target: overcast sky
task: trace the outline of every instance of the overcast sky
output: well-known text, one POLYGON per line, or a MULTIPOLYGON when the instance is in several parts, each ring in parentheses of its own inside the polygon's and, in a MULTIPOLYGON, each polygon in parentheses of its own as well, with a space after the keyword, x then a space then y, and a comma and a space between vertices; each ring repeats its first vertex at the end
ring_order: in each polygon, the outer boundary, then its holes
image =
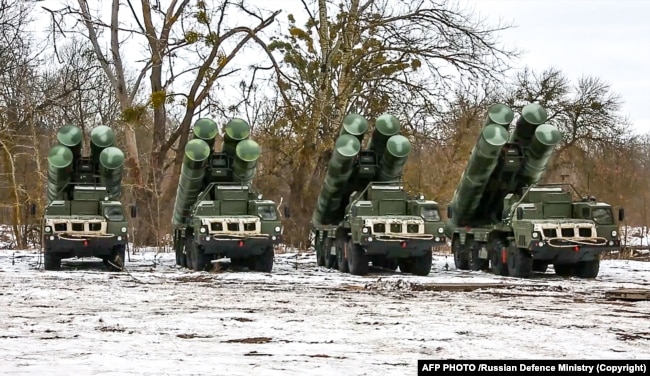
POLYGON ((559 68, 573 82, 582 75, 597 76, 610 84, 613 91, 621 95, 624 102, 623 114, 628 116, 635 129, 640 133, 650 133, 650 1, 646 0, 466 0, 467 4, 474 7, 476 11, 489 20, 511 22, 517 27, 502 32, 502 41, 508 46, 516 47, 527 51, 519 62, 539 71, 552 66, 559 68))

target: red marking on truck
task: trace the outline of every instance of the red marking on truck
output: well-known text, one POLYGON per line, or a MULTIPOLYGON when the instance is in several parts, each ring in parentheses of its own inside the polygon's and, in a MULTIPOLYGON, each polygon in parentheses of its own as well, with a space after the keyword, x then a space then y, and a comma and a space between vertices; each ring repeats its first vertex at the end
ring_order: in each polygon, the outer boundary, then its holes
POLYGON ((85 248, 88 244, 88 241, 86 240, 85 239, 83 244, 85 248))
POLYGON ((242 241, 240 240, 238 245, 240 246, 238 247, 243 247, 244 245, 244 241, 242 241))
POLYGON ((505 247, 503 247, 502 250, 501 255, 502 263, 505 264, 506 264, 507 260, 507 252, 505 247))

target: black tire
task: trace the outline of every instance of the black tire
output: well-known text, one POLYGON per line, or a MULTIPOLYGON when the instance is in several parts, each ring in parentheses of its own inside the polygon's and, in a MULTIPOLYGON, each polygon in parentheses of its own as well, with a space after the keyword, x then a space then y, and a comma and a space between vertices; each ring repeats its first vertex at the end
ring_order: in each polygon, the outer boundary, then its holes
POLYGON ((261 255, 256 256, 252 258, 252 270, 260 272, 269 273, 272 271, 274 260, 274 251, 272 247, 268 247, 261 255))
POLYGON ((574 265, 572 264, 554 264, 554 266, 555 274, 559 276, 565 277, 569 277, 573 275, 574 273, 574 265))
POLYGON ((331 249, 333 240, 330 238, 326 238, 323 243, 323 251, 324 259, 325 263, 324 266, 329 269, 333 268, 338 267, 337 260, 337 256, 331 254, 331 249))
POLYGON ((538 260, 534 260, 536 261, 533 261, 533 265, 532 270, 535 272, 541 273, 545 273, 547 271, 549 263, 542 261, 538 260))
POLYGON ((410 258, 402 258, 398 259, 398 265, 401 273, 411 273, 413 269, 413 260, 410 258))
POLYGON ((315 244, 316 252, 316 256, 317 266, 325 266, 325 252, 324 241, 319 241, 317 238, 315 244))
POLYGON ((468 264, 469 270, 476 271, 485 270, 489 269, 489 261, 486 259, 479 259, 480 244, 472 240, 467 239, 465 244, 466 250, 466 254, 468 258, 468 264))
POLYGON ((205 254, 202 247, 195 244, 192 248, 192 267, 193 271, 208 271, 211 266, 211 256, 205 254))
POLYGON ((180 267, 182 266, 182 256, 183 258, 182 250, 178 247, 176 248, 175 249, 175 253, 176 265, 180 267))
POLYGON ((599 270, 600 259, 594 259, 596 260, 578 262, 575 266, 575 275, 580 278, 592 279, 597 277, 599 270))
POLYGON ((337 262, 338 270, 343 273, 347 273, 349 272, 349 268, 348 261, 345 254, 345 250, 342 241, 337 239, 336 243, 337 262))
POLYGON ((432 264, 432 254, 431 250, 426 250, 424 255, 419 256, 411 258, 411 273, 418 276, 426 276, 430 273, 432 264))
POLYGON ((188 256, 184 254, 182 250, 180 253, 180 267, 183 268, 187 268, 188 266, 187 257, 188 256))
POLYGON ((452 250, 454 257, 454 262, 456 269, 463 270, 469 270, 469 261, 467 255, 463 252, 463 248, 460 242, 460 237, 455 237, 452 242, 452 250))
POLYGON ((507 250, 505 247, 505 243, 501 240, 496 240, 493 244, 490 260, 490 268, 492 273, 496 275, 504 276, 508 276, 507 257, 507 250), (503 262, 504 256, 505 254, 506 262, 503 262))
POLYGON ((61 268, 61 257, 55 253, 45 252, 44 255, 44 270, 60 270, 61 268))
POLYGON ((123 270, 125 265, 125 248, 122 244, 114 247, 111 253, 111 256, 107 258, 105 264, 110 271, 118 272, 123 270))
POLYGON ((367 257, 362 247, 351 240, 348 243, 348 247, 347 251, 348 257, 348 266, 350 274, 355 275, 364 275, 368 274, 369 262, 367 257))
POLYGON ((507 260, 508 268, 508 272, 510 276, 518 278, 529 278, 531 274, 533 261, 532 256, 524 249, 519 248, 514 245, 510 245, 507 260))

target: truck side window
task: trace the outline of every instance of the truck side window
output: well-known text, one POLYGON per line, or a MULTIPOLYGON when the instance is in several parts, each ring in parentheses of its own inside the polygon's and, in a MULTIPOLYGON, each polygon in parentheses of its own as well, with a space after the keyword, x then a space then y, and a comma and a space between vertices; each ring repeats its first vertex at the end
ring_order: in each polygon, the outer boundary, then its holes
POLYGON ((610 208, 593 208, 592 211, 593 220, 598 224, 603 225, 609 225, 614 224, 614 222, 612 212, 610 208))
POLYGON ((264 220, 276 220, 278 219, 275 207, 266 205, 268 206, 259 206, 258 209, 258 215, 264 220))
POLYGON ((430 221, 440 221, 440 217, 438 209, 433 207, 421 207, 420 214, 425 220, 430 221))
POLYGON ((125 218, 121 207, 117 206, 108 206, 104 207, 104 216, 110 221, 125 221, 125 218))

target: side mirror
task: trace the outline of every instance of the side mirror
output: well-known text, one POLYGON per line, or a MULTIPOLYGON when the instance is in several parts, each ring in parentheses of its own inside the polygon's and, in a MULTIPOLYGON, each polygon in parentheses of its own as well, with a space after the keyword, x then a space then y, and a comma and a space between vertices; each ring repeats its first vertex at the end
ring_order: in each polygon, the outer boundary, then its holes
POLYGON ((452 211, 451 206, 448 206, 447 209, 447 218, 450 219, 452 218, 452 211))
POLYGON ((285 205, 283 207, 284 216, 285 218, 289 218, 291 216, 290 214, 290 210, 289 206, 285 205))
POLYGON ((36 214, 37 208, 35 203, 31 203, 29 207, 29 212, 31 216, 35 216, 36 214))
POLYGON ((130 206, 130 217, 132 218, 136 218, 137 216, 137 206, 134 204, 130 206))
POLYGON ((519 220, 523 219, 523 209, 522 207, 518 207, 516 211, 516 216, 517 220, 519 220))
POLYGON ((619 222, 624 220, 625 219, 624 208, 619 208, 618 214, 618 218, 619 222))

